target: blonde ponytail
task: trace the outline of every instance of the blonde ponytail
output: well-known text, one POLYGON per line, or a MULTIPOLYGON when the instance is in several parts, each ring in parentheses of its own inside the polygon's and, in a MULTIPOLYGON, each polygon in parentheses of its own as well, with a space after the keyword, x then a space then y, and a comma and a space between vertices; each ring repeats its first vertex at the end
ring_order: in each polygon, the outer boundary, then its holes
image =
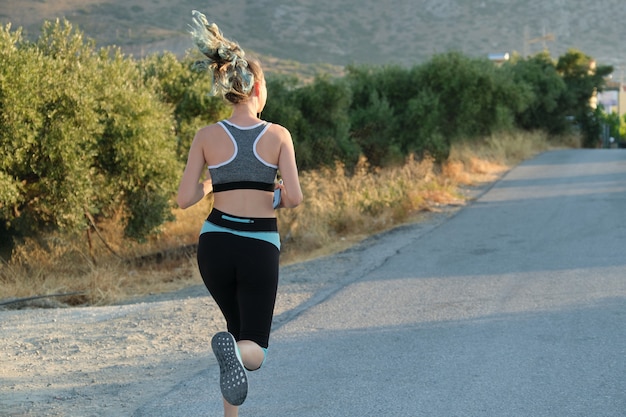
POLYGON ((200 51, 206 58, 195 63, 194 68, 198 70, 206 70, 212 77, 212 94, 221 96, 234 104, 247 100, 252 91, 256 79, 262 75, 258 73, 258 65, 249 63, 245 58, 245 52, 238 44, 225 38, 216 24, 208 22, 205 15, 193 9, 193 25, 190 25, 190 33, 194 42, 200 51))

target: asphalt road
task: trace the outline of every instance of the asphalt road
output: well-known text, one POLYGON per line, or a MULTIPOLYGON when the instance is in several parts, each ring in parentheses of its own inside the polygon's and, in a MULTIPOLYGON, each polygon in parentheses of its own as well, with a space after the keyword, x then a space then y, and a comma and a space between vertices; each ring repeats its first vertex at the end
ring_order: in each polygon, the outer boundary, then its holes
MULTIPOLYGON (((547 152, 515 168, 471 204, 437 224, 407 226, 376 237, 346 253, 284 272, 296 274, 342 274, 338 281, 328 285, 299 310, 278 318, 266 367, 250 376, 250 395, 240 411, 241 417, 417 416, 626 417, 626 150, 566 150, 547 152)), ((222 416, 217 367, 208 360, 207 369, 136 411, 133 416, 222 416)))

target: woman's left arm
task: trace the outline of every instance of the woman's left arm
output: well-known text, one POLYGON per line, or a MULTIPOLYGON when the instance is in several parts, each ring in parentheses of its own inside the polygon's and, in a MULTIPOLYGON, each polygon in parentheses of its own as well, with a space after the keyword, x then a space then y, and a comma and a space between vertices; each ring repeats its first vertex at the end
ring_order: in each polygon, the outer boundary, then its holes
POLYGON ((177 203, 183 209, 187 208, 195 204, 201 200, 212 191, 212 185, 210 177, 202 182, 200 181, 206 166, 202 145, 202 140, 199 132, 195 137, 191 145, 186 166, 178 188, 177 203))

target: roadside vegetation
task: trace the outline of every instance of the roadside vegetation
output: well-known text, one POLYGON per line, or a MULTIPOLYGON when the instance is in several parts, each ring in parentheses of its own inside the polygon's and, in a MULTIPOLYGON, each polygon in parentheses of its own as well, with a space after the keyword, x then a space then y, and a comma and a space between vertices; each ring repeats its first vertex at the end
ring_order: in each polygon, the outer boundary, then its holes
MULTIPOLYGON (((0 30, 0 299, 72 293, 58 299, 70 305, 104 305, 145 294, 169 291, 200 282, 195 270, 194 247, 200 225, 210 209, 211 199, 183 212, 174 206, 174 195, 192 137, 197 128, 228 116, 230 110, 218 99, 208 96, 209 79, 190 70, 194 56, 179 59, 168 53, 136 60, 111 47, 98 48, 67 22, 47 22, 37 42, 24 41, 20 32, 7 27, 0 30)), ((591 57, 574 50, 554 61, 546 53, 527 58, 517 57, 502 66, 452 52, 432 57, 431 61, 413 68, 356 66, 346 68, 342 76, 319 75, 312 80, 267 72, 269 101, 262 118, 285 126, 293 133, 306 201, 299 209, 279 211, 279 225, 284 247, 284 264, 343 249, 366 236, 418 218, 423 214, 466 203, 463 187, 491 181, 521 161, 553 146, 597 147, 601 125, 611 118, 589 107, 589 99, 613 69, 601 66, 590 72, 591 57)))

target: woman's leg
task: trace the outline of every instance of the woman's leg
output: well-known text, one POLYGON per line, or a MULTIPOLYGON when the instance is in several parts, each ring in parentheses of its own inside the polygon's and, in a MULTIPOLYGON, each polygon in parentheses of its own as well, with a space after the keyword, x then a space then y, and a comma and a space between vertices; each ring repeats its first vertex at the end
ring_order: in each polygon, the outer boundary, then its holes
POLYGON ((244 366, 247 370, 251 371, 255 371, 261 368, 265 359, 266 354, 266 350, 259 346, 256 342, 249 340, 242 340, 237 343, 244 366))
POLYGON ((239 407, 238 406, 234 406, 229 403, 224 399, 223 398, 224 410, 224 417, 238 417, 238 411, 239 407))
MULTIPOLYGON (((273 245, 265 241, 253 239, 244 239, 241 243, 241 253, 245 253, 245 259, 237 266, 237 296, 239 308, 240 325, 239 334, 235 336, 238 341, 250 341, 255 343, 244 345, 257 360, 262 360, 263 353, 262 348, 267 350, 273 317, 279 277, 279 250, 273 245)), ((252 359, 250 366, 246 365, 251 370, 259 367, 254 364, 259 363, 252 359)))
POLYGON ((241 323, 237 277, 237 265, 240 261, 238 237, 227 233, 202 233, 199 238, 197 257, 198 267, 205 286, 220 309, 227 323, 227 329, 238 341, 241 323))
MULTIPOLYGON (((248 371, 255 371, 261 368, 261 367, 265 361, 265 349, 264 349, 251 340, 240 340, 237 344, 243 365, 248 371)), ((231 404, 224 399, 222 399, 224 403, 224 417, 239 417, 239 407, 231 404)))
MULTIPOLYGON (((262 348, 255 342, 248 340, 242 340, 237 343, 243 363, 245 368, 251 371, 259 370, 266 358, 266 350, 262 348)), ((238 417, 238 411, 239 407, 231 404, 223 398, 224 412, 224 417, 238 417)))
MULTIPOLYGON (((237 296, 239 308, 240 326, 240 333, 235 335, 241 359, 245 368, 251 371, 258 370, 264 363, 268 345, 278 280, 278 261, 279 251, 275 246, 263 241, 243 238, 239 243, 238 254, 246 254, 246 259, 239 263, 237 267, 237 296)), ((224 400, 224 417, 238 417, 238 408, 224 400)))

